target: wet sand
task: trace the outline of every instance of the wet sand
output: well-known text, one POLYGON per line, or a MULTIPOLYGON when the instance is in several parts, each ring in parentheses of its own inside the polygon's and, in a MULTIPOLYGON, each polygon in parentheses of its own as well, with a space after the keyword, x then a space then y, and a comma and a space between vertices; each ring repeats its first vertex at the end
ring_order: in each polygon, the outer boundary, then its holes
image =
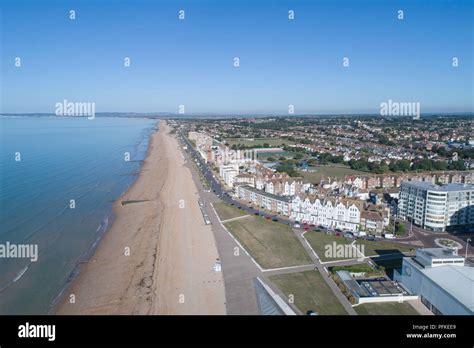
POLYGON ((189 169, 184 166, 184 160, 175 138, 169 134, 169 127, 162 121, 157 132, 152 135, 148 153, 139 176, 131 188, 114 203, 115 220, 101 241, 90 261, 82 266, 80 273, 65 293, 63 300, 57 307, 56 314, 225 314, 225 295, 222 273, 213 271, 213 266, 218 254, 211 225, 205 225, 199 208, 197 190, 189 169), (138 202, 122 205, 121 202, 128 200, 138 202), (75 302, 71 304, 71 293, 75 298, 75 302))

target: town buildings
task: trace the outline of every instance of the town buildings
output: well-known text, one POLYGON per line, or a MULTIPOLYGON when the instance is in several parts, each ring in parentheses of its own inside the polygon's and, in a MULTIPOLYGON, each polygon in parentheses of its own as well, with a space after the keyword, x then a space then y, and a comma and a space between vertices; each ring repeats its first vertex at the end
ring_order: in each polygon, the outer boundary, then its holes
POLYGON ((291 199, 287 197, 275 195, 249 186, 238 186, 237 193, 239 198, 254 205, 254 206, 262 208, 274 213, 283 215, 284 216, 290 216, 291 212, 291 199))

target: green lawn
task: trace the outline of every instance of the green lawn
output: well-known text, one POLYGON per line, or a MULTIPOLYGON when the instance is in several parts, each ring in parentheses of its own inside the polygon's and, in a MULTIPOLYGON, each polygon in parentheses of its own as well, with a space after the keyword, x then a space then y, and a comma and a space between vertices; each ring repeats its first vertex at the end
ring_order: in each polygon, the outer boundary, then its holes
MULTIPOLYGON (((311 246, 315 251, 323 262, 339 260, 345 258, 325 257, 326 245, 332 245, 334 241, 338 244, 349 244, 353 241, 342 236, 336 236, 322 232, 316 232, 310 231, 305 234, 305 237, 311 246)), ((412 251, 411 247, 396 243, 392 243, 384 241, 370 241, 359 239, 355 243, 364 246, 364 256, 373 256, 387 254, 392 254, 412 251)), ((400 254, 400 258, 404 255, 400 254)))
POLYGON ((392 243, 384 241, 371 241, 360 239, 355 243, 357 244, 364 245, 364 254, 367 256, 371 256, 389 254, 397 253, 402 252, 408 252, 414 250, 411 247, 396 243, 392 243))
POLYGON ((306 272, 293 273, 271 276, 270 280, 281 289, 282 292, 287 296, 293 295, 295 306, 305 314, 309 310, 313 310, 322 315, 340 315, 347 314, 344 308, 335 296, 318 271, 304 271, 306 272))
POLYGON ((343 266, 338 266, 330 267, 329 270, 332 273, 336 273, 337 271, 344 270, 348 272, 357 273, 362 273, 362 272, 366 273, 366 276, 382 275, 383 272, 376 270, 368 264, 366 263, 361 263, 363 264, 358 264, 343 266))
POLYGON ((263 219, 264 218, 253 216, 225 223, 227 228, 263 268, 275 268, 311 264, 312 262, 309 256, 289 226, 263 219))
POLYGON ((280 157, 291 158, 296 154, 293 152, 283 151, 281 152, 274 152, 262 153, 258 153, 257 158, 259 159, 266 160, 269 158, 273 158, 277 161, 279 161, 280 157))
POLYGON ((228 204, 221 202, 222 203, 217 203, 213 204, 216 211, 219 217, 222 221, 237 217, 246 215, 247 214, 243 211, 228 204))
POLYGON ((312 183, 319 183, 322 177, 327 179, 328 175, 330 177, 341 177, 347 175, 367 175, 368 173, 363 172, 351 169, 350 167, 344 166, 314 166, 309 168, 310 171, 307 172, 301 171, 300 174, 303 178, 312 183))
POLYGON ((339 260, 342 258, 332 257, 326 257, 325 254, 327 245, 332 245, 334 241, 338 244, 350 244, 351 240, 347 240, 341 236, 336 236, 329 234, 324 233, 326 232, 319 232, 309 231, 304 234, 306 239, 318 255, 322 262, 339 260))
POLYGON ((418 312, 409 304, 405 302, 400 303, 396 302, 388 302, 384 303, 368 303, 364 304, 354 307, 355 311, 360 315, 418 315, 418 312))

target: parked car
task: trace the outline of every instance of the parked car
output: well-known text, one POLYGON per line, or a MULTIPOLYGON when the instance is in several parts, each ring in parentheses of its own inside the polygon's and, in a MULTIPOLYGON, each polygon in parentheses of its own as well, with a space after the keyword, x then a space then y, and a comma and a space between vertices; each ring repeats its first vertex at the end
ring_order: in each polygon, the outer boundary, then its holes
POLYGON ((344 235, 345 238, 353 239, 356 237, 350 232, 346 232, 344 235))
POLYGON ((292 226, 295 228, 300 228, 301 226, 297 223, 296 223, 292 226))

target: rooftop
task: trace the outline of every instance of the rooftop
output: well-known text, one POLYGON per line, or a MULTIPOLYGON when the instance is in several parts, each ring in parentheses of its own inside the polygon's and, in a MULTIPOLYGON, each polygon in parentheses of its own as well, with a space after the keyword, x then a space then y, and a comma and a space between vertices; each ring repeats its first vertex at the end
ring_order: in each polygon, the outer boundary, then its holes
POLYGON ((291 201, 291 197, 285 196, 281 196, 269 193, 265 191, 257 189, 253 187, 246 185, 242 185, 244 186, 240 186, 240 188, 245 189, 252 192, 271 198, 276 200, 288 203, 292 202, 291 201))
POLYGON ((442 185, 436 185, 430 182, 426 181, 403 181, 402 184, 407 185, 414 187, 428 190, 433 191, 446 192, 463 191, 474 190, 474 185, 472 184, 451 183, 442 185))
POLYGON ((417 252, 422 254, 427 257, 431 258, 442 259, 444 258, 449 259, 457 258, 459 259, 463 259, 463 257, 459 255, 455 255, 451 249, 441 248, 438 247, 434 248, 425 248, 417 249, 417 252))
POLYGON ((442 267, 428 268, 422 270, 423 273, 450 294, 467 307, 474 312, 474 267, 462 266, 447 265, 442 267))

